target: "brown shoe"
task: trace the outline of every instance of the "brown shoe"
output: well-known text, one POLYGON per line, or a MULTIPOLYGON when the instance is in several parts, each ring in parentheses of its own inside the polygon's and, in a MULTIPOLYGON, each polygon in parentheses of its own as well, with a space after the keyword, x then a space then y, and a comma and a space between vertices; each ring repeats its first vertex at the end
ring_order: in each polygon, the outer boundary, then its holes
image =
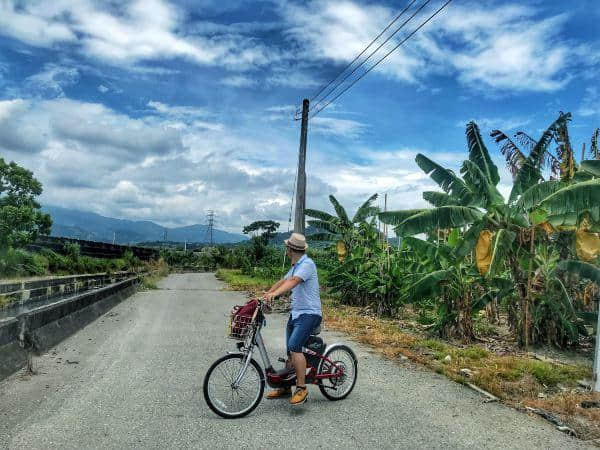
POLYGON ((304 403, 307 399, 308 395, 308 391, 306 387, 303 388, 297 387, 294 393, 294 394, 290 400, 290 404, 294 405, 299 405, 304 403))
POLYGON ((274 390, 267 393, 266 398, 269 399, 274 399, 279 398, 286 397, 291 395, 291 388, 279 388, 274 390))

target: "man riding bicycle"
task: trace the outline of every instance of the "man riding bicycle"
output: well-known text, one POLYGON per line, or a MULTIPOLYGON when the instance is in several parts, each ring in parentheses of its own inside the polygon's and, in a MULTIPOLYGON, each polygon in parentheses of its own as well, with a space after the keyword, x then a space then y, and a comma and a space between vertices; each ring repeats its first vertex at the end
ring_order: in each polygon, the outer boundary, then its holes
MULTIPOLYGON (((315 263, 305 253, 307 246, 305 236, 298 233, 292 233, 289 239, 284 241, 292 267, 283 279, 274 284, 264 295, 265 300, 269 301, 285 292, 292 291, 291 310, 286 329, 286 340, 288 356, 288 361, 294 367, 297 379, 296 389, 290 400, 291 405, 298 405, 304 403, 307 399, 308 393, 305 382, 306 372, 306 360, 302 350, 313 331, 320 325, 322 318, 321 304, 317 271, 315 263)), ((280 388, 266 394, 269 399, 280 398, 291 394, 291 388, 280 388)))

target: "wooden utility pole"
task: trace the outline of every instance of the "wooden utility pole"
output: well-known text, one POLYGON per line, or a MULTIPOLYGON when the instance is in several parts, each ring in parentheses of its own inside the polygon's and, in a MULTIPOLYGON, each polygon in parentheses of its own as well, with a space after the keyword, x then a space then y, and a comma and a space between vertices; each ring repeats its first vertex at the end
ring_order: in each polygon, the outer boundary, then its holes
POLYGON ((308 127, 309 100, 304 98, 303 102, 300 141, 298 171, 296 191, 296 205, 295 214, 294 231, 298 233, 305 234, 305 208, 306 186, 305 159, 306 160, 307 131, 308 127))

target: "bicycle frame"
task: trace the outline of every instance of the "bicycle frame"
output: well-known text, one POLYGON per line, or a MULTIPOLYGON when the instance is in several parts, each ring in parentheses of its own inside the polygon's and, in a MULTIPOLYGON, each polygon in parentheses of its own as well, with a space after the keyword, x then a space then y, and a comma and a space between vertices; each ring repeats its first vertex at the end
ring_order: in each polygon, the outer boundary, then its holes
MULTIPOLYGON (((243 378, 253 356, 254 347, 257 347, 265 369, 267 383, 272 387, 292 386, 296 377, 295 372, 286 371, 282 373, 277 372, 272 365, 260 331, 264 325, 265 319, 260 305, 252 318, 252 330, 245 342, 238 343, 238 348, 241 353, 245 355, 244 364, 231 387, 237 388, 243 378)), ((313 351, 313 350, 303 347, 301 351, 309 355, 318 357, 320 360, 317 367, 307 366, 307 382, 314 384, 320 384, 320 380, 339 378, 344 375, 344 368, 335 363, 328 358, 313 351), (336 369, 333 373, 319 374, 323 362, 326 362, 336 369)), ((332 347, 337 344, 332 344, 326 348, 325 353, 332 347)), ((237 352, 228 352, 231 353, 239 353, 237 352)))

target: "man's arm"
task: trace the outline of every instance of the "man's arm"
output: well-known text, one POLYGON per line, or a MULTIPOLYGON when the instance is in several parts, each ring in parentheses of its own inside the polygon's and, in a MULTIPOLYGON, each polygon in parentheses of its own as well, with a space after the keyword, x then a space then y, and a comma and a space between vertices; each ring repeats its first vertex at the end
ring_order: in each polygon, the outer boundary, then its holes
POLYGON ((303 281, 300 277, 294 276, 285 280, 281 280, 273 287, 278 286, 274 289, 273 288, 265 294, 264 298, 269 301, 278 296, 292 289, 296 286, 303 281))
POLYGON ((286 280, 287 279, 282 279, 278 281, 269 289, 269 290, 264 293, 266 294, 270 293, 272 292, 279 288, 286 280))

